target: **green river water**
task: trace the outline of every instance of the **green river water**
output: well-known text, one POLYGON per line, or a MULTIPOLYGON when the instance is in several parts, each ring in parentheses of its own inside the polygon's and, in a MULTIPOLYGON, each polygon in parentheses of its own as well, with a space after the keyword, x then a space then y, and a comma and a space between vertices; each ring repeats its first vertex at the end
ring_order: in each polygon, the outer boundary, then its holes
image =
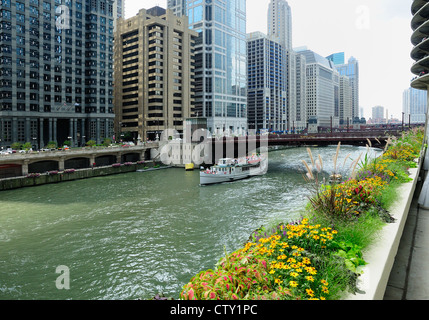
MULTIPOLYGON (((183 285, 200 271, 214 268, 216 263, 224 254, 224 246, 228 252, 241 248, 254 230, 271 222, 286 222, 299 218, 306 203, 309 192, 303 177, 302 159, 309 160, 305 147, 269 152, 269 169, 267 174, 236 182, 200 187, 198 170, 187 172, 183 169, 175 168, 142 173, 138 172, 0 192, 0 299, 149 299, 159 292, 177 299, 183 285), (69 287, 60 290, 57 285, 63 273, 55 271, 58 266, 66 266, 68 270, 69 287)), ((329 170, 336 146, 313 149, 313 155, 320 154, 329 170)), ((354 160, 365 148, 341 147, 340 163, 349 152, 354 160)))

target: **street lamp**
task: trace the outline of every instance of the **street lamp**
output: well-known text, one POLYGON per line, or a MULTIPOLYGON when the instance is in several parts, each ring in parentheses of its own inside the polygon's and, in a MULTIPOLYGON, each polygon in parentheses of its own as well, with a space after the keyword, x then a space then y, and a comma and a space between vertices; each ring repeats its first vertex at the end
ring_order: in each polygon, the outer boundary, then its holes
POLYGON ((36 150, 38 149, 37 142, 36 143, 37 138, 36 137, 32 137, 33 142, 32 146, 33 145, 36 150))

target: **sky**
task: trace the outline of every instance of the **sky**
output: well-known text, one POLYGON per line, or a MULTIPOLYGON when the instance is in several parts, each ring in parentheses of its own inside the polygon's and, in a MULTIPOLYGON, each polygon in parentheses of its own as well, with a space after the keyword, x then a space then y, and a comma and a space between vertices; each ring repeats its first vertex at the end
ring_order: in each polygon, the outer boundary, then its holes
MULTIPOLYGON (((292 38, 293 47, 305 46, 309 49, 323 56, 327 56, 333 53, 344 52, 346 61, 352 56, 359 60, 360 74, 360 107, 364 107, 364 116, 368 119, 371 115, 373 106, 382 106, 388 110, 389 118, 393 117, 398 119, 402 119, 402 96, 404 91, 410 87, 410 81, 413 76, 410 70, 413 63, 410 54, 413 47, 410 40, 412 32, 410 25, 412 17, 411 12, 411 1, 393 0, 288 0, 292 13, 292 38)), ((247 0, 247 33, 257 31, 267 33, 267 13, 270 0, 247 0)), ((147 9, 157 5, 166 9, 167 5, 167 0, 125 0, 125 17, 129 18, 137 14, 140 9, 147 9)))

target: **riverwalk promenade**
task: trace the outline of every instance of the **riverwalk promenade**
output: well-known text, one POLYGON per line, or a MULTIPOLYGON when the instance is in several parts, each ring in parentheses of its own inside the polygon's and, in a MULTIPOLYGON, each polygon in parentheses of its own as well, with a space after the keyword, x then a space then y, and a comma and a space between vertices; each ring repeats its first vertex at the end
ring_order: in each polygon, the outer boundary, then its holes
POLYGON ((420 181, 417 185, 416 189, 400 243, 384 296, 384 300, 429 300, 429 268, 427 267, 429 263, 429 210, 419 206, 418 200, 422 187, 423 181, 420 181))

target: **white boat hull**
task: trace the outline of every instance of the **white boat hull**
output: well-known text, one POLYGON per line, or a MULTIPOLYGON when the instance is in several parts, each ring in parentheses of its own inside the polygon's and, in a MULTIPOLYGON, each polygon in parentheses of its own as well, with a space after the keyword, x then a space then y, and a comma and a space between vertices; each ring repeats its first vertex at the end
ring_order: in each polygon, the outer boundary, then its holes
POLYGON ((207 173, 207 171, 200 171, 200 185, 205 185, 216 184, 220 183, 231 182, 248 178, 253 176, 265 174, 266 170, 265 163, 261 162, 259 165, 250 167, 247 171, 235 172, 228 173, 222 172, 218 172, 212 173, 214 172, 207 173))

